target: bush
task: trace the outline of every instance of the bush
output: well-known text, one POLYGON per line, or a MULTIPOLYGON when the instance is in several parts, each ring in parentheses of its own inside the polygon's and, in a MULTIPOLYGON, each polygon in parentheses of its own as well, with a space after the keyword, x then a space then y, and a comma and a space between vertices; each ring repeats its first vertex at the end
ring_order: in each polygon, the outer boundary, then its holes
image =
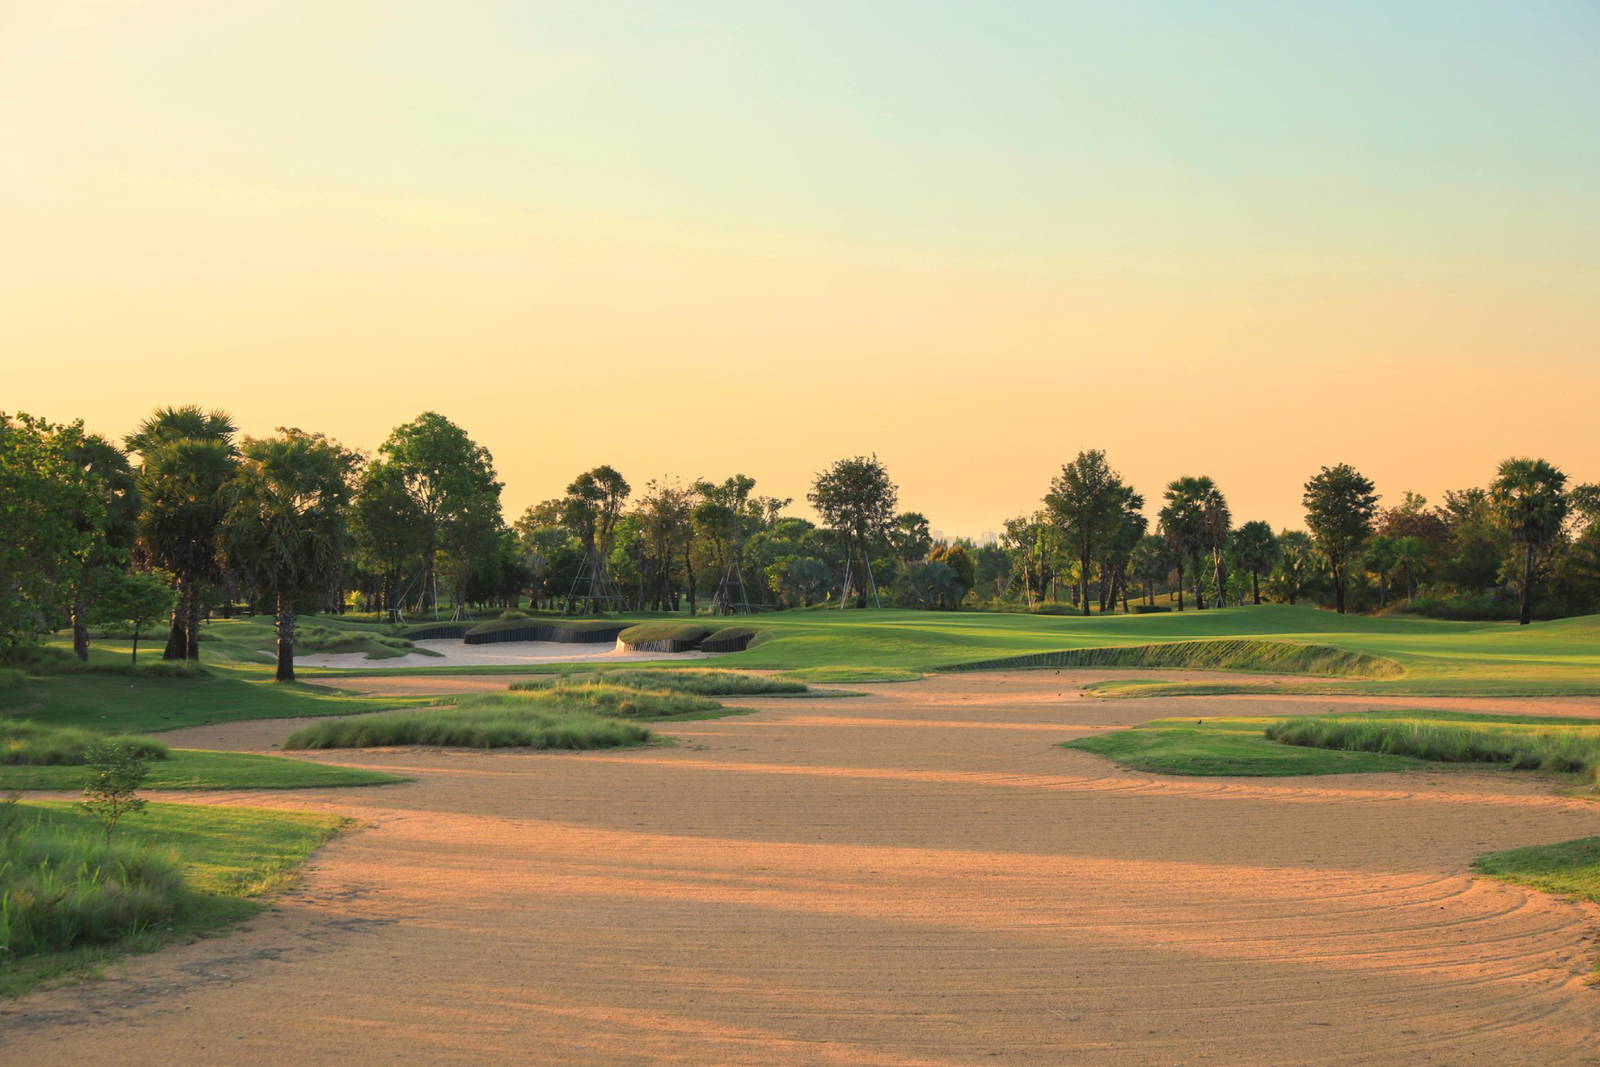
POLYGON ((1309 717, 1275 722, 1265 730, 1268 739, 1291 745, 1402 755, 1436 762, 1504 764, 1512 769, 1535 769, 1548 772, 1596 774, 1600 769, 1600 736, 1592 730, 1573 727, 1523 730, 1487 725, 1453 724, 1407 720, 1378 720, 1355 717, 1309 717))
POLYGON ((591 749, 637 744, 651 739, 650 731, 636 724, 590 714, 567 711, 529 700, 475 698, 456 708, 383 713, 328 720, 294 731, 283 744, 285 749, 359 748, 416 745, 484 748, 591 749))
POLYGON ((1134 604, 1131 609, 1133 614, 1167 613, 1173 610, 1170 605, 1162 605, 1134 604))
POLYGON ((205 674, 204 668, 192 661, 157 661, 139 664, 125 663, 84 663, 66 650, 33 645, 23 645, 0 651, 0 668, 10 672, 19 671, 25 675, 46 675, 86 673, 141 677, 172 678, 194 678, 205 674))
POLYGON ((43 766, 82 765, 87 764, 89 750, 96 745, 107 742, 125 746, 140 759, 162 760, 170 757, 168 746, 149 738, 123 735, 112 736, 84 729, 50 726, 24 720, 0 719, 0 764, 43 766))
POLYGON ((183 875, 173 852, 128 844, 107 844, 97 832, 43 829, 36 821, 11 827, 0 851, 0 949, 6 958, 67 950, 81 945, 110 943, 177 915, 186 896, 183 875))

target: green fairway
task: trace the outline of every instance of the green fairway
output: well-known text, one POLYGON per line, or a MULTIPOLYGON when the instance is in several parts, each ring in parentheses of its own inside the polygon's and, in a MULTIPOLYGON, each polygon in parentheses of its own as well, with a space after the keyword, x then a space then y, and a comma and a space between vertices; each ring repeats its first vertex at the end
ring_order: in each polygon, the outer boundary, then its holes
POLYGON ((1556 719, 1527 716, 1490 716, 1441 711, 1385 710, 1352 715, 1289 717, 1235 717, 1155 720, 1133 729, 1112 731, 1064 743, 1062 747, 1097 753, 1132 769, 1177 775, 1280 776, 1370 772, 1442 767, 1439 762, 1382 752, 1354 751, 1284 744, 1269 740, 1265 732, 1273 723, 1330 720, 1406 721, 1433 724, 1455 724, 1486 732, 1527 730, 1572 735, 1593 735, 1600 727, 1600 719, 1556 719))
MULTIPOLYGON (((152 790, 271 789, 315 788, 378 785, 408 781, 402 777, 364 769, 330 766, 309 761, 262 755, 195 750, 173 749, 169 758, 149 762, 149 774, 140 788, 152 790)), ((0 765, 0 792, 12 790, 76 790, 82 788, 89 772, 83 765, 0 765)))
MULTIPOLYGON (((117 842, 175 850, 186 883, 179 912, 173 919, 113 942, 9 960, 0 969, 0 995, 16 996, 43 982, 79 976, 129 952, 147 952, 173 942, 191 940, 247 918, 262 908, 259 898, 282 888, 290 881, 296 868, 318 847, 348 822, 337 816, 243 808, 150 804, 144 812, 126 817, 117 830, 117 842)), ((30 823, 37 818, 43 829, 98 833, 98 822, 64 801, 20 804, 19 816, 30 823)))

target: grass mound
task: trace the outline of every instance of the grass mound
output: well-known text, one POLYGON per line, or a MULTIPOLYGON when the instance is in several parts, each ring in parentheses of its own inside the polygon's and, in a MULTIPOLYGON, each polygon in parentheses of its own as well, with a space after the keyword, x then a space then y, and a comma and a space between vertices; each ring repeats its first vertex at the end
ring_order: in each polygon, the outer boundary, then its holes
POLYGON ((625 623, 603 620, 571 620, 555 622, 526 619, 498 619, 481 623, 470 628, 462 637, 466 644, 494 643, 513 641, 548 641, 568 643, 600 643, 614 641, 626 627, 625 623))
MULTIPOLYGON (((256 754, 176 749, 166 758, 152 764, 141 790, 289 789, 349 787, 398 783, 409 779, 362 768, 332 766, 311 761, 256 754)), ((81 765, 0 765, 0 793, 9 790, 78 790, 85 784, 86 772, 81 765)))
POLYGON ((1288 745, 1407 756, 1432 762, 1502 764, 1512 769, 1530 769, 1556 773, 1581 773, 1594 777, 1600 768, 1600 731, 1594 727, 1549 724, 1543 728, 1514 725, 1490 718, 1480 723, 1441 722, 1424 719, 1375 720, 1369 717, 1318 716, 1274 722, 1265 731, 1266 738, 1288 745))
POLYGON ((288 750, 409 746, 413 745, 481 748, 590 749, 638 744, 651 739, 650 731, 636 724, 583 711, 574 711, 532 698, 537 694, 496 694, 492 696, 470 698, 455 708, 383 713, 330 720, 304 727, 292 733, 283 745, 288 750))
MULTIPOLYGON (((743 674, 731 671, 697 670, 614 669, 601 672, 571 674, 560 677, 556 685, 566 687, 598 683, 638 690, 666 691, 704 696, 737 696, 795 694, 807 692, 808 687, 800 682, 769 677, 743 674)), ((548 683, 533 682, 512 684, 512 690, 544 688, 548 683)))
POLYGON ((87 944, 107 944, 174 917, 182 908, 185 884, 174 849, 121 841, 107 843, 99 829, 50 827, 36 817, 5 829, 0 858, 0 949, 8 960, 36 954, 65 951, 87 944))
POLYGON ((110 735, 80 728, 50 726, 23 720, 0 720, 0 765, 63 766, 85 764, 87 750, 96 743, 109 742, 126 746, 139 758, 149 760, 166 760, 169 756, 168 746, 149 738, 127 735, 110 735))
POLYGON ((1110 667, 1245 671, 1392 679, 1406 672, 1394 659, 1334 647, 1252 639, 1229 639, 1072 649, 972 662, 943 668, 947 670, 990 670, 1036 668, 1110 667))
POLYGON ((355 629, 337 629, 321 625, 311 624, 298 627, 295 636, 295 653, 318 654, 340 654, 365 653, 367 659, 380 659, 401 657, 414 652, 438 655, 430 650, 418 650, 408 638, 355 629))

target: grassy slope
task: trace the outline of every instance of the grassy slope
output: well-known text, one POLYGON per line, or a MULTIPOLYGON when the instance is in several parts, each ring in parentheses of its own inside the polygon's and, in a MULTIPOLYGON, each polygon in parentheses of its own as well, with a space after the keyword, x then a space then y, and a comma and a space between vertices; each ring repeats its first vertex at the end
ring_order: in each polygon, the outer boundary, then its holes
MULTIPOLYGON (((0 968, 0 995, 15 996, 45 981, 79 975, 128 952, 147 952, 174 941, 192 940, 249 917, 263 906, 257 898, 279 890, 292 879, 294 870, 316 849, 347 822, 336 816, 242 808, 152 804, 143 813, 128 816, 116 833, 119 839, 176 848, 194 894, 184 919, 167 928, 152 930, 118 945, 24 958, 0 968)), ((30 811, 43 811, 49 821, 65 825, 98 825, 67 802, 25 804, 30 811)))
POLYGON ((1521 848, 1485 854, 1475 861, 1474 869, 1481 874, 1545 891, 1600 903, 1600 837, 1590 837, 1554 844, 1521 848))
MULTIPOLYGON (((148 790, 267 789, 318 788, 390 784, 409 780, 401 777, 364 769, 330 766, 303 760, 251 754, 175 749, 169 759, 150 762, 150 774, 141 788, 148 790)), ((81 790, 88 773, 84 766, 48 766, 4 765, 0 767, 0 790, 81 790)))
POLYGON ((14 689, 0 691, 0 714, 35 719, 56 725, 77 726, 120 732, 150 732, 196 725, 252 719, 353 714, 428 703, 422 698, 364 698, 315 685, 273 683, 269 670, 214 662, 207 663, 209 674, 193 679, 164 679, 92 674, 49 675, 14 689))
MULTIPOLYGON (((1444 765, 1419 759, 1385 754, 1303 747, 1270 742, 1263 733, 1267 725, 1279 720, 1269 717, 1228 717, 1220 718, 1156 720, 1133 729, 1112 731, 1064 743, 1064 747, 1094 752, 1134 769, 1168 774, 1234 776, 1278 776, 1388 771, 1425 768, 1438 770, 1444 765)), ((1515 716, 1487 716, 1450 712, 1389 709, 1362 713, 1363 718, 1469 724, 1493 728, 1594 731, 1600 720, 1515 716)), ((1351 718, 1346 712, 1333 718, 1351 718)))

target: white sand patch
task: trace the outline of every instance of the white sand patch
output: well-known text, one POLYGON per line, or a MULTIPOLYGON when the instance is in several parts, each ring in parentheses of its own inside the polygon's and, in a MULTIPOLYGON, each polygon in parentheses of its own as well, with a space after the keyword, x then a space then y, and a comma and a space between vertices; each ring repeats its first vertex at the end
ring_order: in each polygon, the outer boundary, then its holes
POLYGON ((364 653, 296 655, 297 666, 371 670, 387 668, 507 665, 550 662, 575 662, 599 660, 610 662, 708 658, 719 654, 694 651, 679 653, 644 652, 626 652, 611 644, 530 641, 469 645, 458 639, 414 641, 416 647, 440 653, 437 657, 413 653, 404 656, 382 659, 368 659, 364 653))

